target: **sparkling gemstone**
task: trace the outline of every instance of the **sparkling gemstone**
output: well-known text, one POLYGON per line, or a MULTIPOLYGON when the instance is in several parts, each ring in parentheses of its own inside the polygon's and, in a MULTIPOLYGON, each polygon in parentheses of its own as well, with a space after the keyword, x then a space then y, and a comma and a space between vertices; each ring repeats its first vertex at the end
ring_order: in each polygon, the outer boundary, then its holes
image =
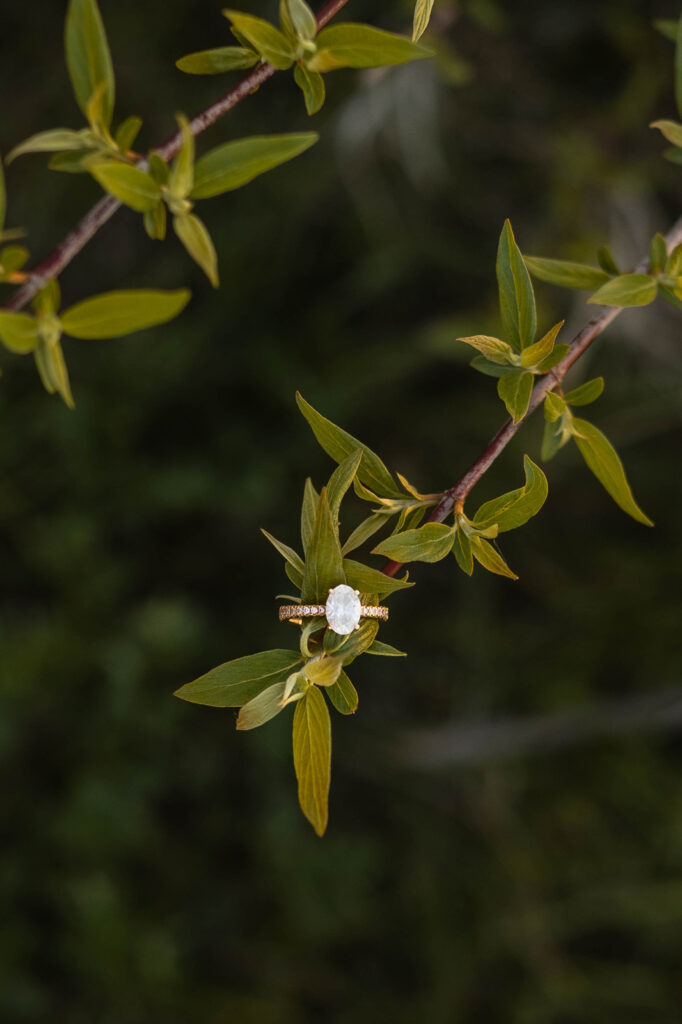
POLYGON ((337 586, 330 591, 327 601, 326 610, 326 616, 330 629, 339 635, 347 635, 359 626, 361 611, 361 603, 359 597, 350 586, 343 584, 337 586))

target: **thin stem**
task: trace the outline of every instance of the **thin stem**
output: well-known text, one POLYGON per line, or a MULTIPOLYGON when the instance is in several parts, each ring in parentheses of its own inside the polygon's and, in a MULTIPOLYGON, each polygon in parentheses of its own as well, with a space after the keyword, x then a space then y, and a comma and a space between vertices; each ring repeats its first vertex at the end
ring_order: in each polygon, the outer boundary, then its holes
MULTIPOLYGON (((429 518, 428 522, 443 522, 453 510, 456 502, 462 502, 503 451, 529 416, 543 403, 546 394, 559 386, 567 372, 587 350, 594 341, 616 318, 623 310, 619 307, 607 307, 598 316, 594 318, 573 338, 566 356, 552 371, 540 378, 534 388, 526 416, 515 425, 510 419, 502 426, 486 448, 457 482, 442 494, 440 501, 429 518)), ((680 217, 666 235, 668 253, 682 242, 682 217, 680 217)), ((388 561, 382 570, 387 576, 394 576, 402 566, 401 562, 388 561)), ((633 272, 643 273, 649 269, 649 261, 645 258, 637 266, 633 272)))
MULTIPOLYGON (((111 195, 104 195, 46 260, 32 271, 26 283, 9 299, 4 308, 9 311, 18 311, 28 304, 49 281, 59 276, 87 244, 120 208, 121 203, 111 195)), ((267 63, 260 65, 223 97, 193 119, 190 123, 190 130, 195 137, 208 129, 275 74, 277 70, 267 63)), ((323 28, 345 7, 349 0, 329 0, 317 14, 318 29, 323 28)), ((166 163, 176 155, 182 144, 182 135, 178 132, 155 150, 166 163)), ((140 166, 146 166, 146 161, 142 161, 140 166)))

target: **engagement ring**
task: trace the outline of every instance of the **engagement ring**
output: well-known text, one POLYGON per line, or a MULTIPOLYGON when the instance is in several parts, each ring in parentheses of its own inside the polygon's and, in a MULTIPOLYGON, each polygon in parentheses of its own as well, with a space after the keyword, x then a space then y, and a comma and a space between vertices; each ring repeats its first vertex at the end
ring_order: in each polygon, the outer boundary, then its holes
POLYGON ((361 618, 368 618, 386 621, 388 617, 388 608, 380 605, 367 606, 361 604, 359 592, 344 583, 329 590, 326 605, 287 605, 279 607, 279 620, 291 622, 299 626, 304 618, 326 617, 330 629, 335 633, 342 636, 348 635, 359 627, 361 618))

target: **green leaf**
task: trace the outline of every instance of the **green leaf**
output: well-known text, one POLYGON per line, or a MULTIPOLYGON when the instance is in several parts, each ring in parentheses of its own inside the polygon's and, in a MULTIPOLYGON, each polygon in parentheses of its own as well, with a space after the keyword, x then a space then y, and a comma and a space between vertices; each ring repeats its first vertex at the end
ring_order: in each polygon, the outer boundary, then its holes
POLYGON ((637 505, 628 482, 619 456, 604 434, 592 424, 582 419, 574 419, 573 424, 574 439, 587 465, 620 508, 643 525, 653 526, 653 523, 637 505))
POLYGON ((420 561, 432 563, 445 558, 452 548, 455 532, 453 528, 441 523, 428 523, 421 527, 396 534, 385 539, 373 550, 373 554, 379 554, 390 559, 400 562, 420 561))
POLYGON ((314 486, 310 478, 306 478, 301 516, 301 536, 304 554, 306 556, 312 535, 319 498, 319 495, 314 486))
POLYGON ((36 319, 31 315, 24 313, 17 313, 0 310, 0 339, 7 349, 18 354, 25 354, 34 350, 38 337, 38 327, 36 319))
POLYGON ((286 682, 279 682, 269 687, 246 703, 241 709, 237 718, 236 729, 242 731, 251 730, 268 722, 283 710, 283 701, 286 682))
POLYGON ((305 676, 312 685, 327 687, 333 685, 337 680, 342 668, 342 658, 339 656, 330 656, 326 654, 317 656, 306 663, 304 667, 305 676))
POLYGON ((182 137, 182 145, 173 163, 168 180, 168 187, 170 195, 173 199, 185 199, 192 190, 194 183, 194 161, 195 149, 194 138, 191 133, 188 120, 184 115, 178 115, 178 124, 182 137))
POLYGON ((682 124, 671 120, 658 120, 650 123, 649 127, 654 128, 659 130, 667 140, 677 147, 682 147, 682 124))
POLYGON ((461 337, 456 340, 474 348, 488 360, 500 364, 507 364, 511 361, 510 357, 514 355, 513 350, 509 344, 496 338, 483 335, 474 335, 476 336, 461 337))
POLYGON ((290 564, 286 562, 285 567, 285 573, 293 584, 300 590, 302 586, 303 578, 303 574, 299 572, 290 564))
POLYGON ((174 695, 189 702, 216 707, 240 707, 277 682, 285 682, 289 675, 301 665, 303 659, 298 651, 276 649, 240 658, 223 664, 177 690, 174 695))
POLYGON ((235 70, 247 69, 258 63, 260 59, 259 54, 250 49, 243 47, 228 46, 192 53, 183 57, 176 62, 177 68, 187 74, 200 75, 207 75, 218 74, 235 70))
POLYGON ((205 273, 214 288, 219 288, 218 257, 211 237, 204 223, 193 214, 183 214, 173 217, 173 224, 175 233, 191 257, 205 273))
POLYGON ((361 594, 375 594, 382 598, 400 590, 406 589, 414 585, 405 579, 397 579, 356 561, 344 558, 343 566, 347 584, 353 588, 359 590, 361 594))
POLYGON ((307 113, 311 116, 318 112, 324 104, 326 96, 326 88, 322 75, 310 69, 302 63, 297 63, 294 73, 294 79, 303 94, 307 113))
POLYGON ((672 251, 668 257, 665 268, 666 274, 672 277, 676 278, 682 275, 682 243, 679 243, 672 251))
POLYGON ((143 216, 145 231, 152 240, 162 240, 166 238, 167 224, 167 209, 164 202, 159 201, 153 209, 145 212, 143 216))
POLYGON ((297 392, 296 399, 300 410, 310 426, 319 444, 331 458, 340 463, 351 453, 360 448, 364 454, 357 474, 358 479, 381 496, 394 497, 401 497, 402 493, 380 458, 364 444, 320 414, 297 392))
POLYGON ((540 511, 547 497, 548 487, 545 475, 542 471, 528 456, 524 455, 525 482, 524 486, 485 503, 478 509, 473 519, 473 526, 480 530, 497 523, 499 533, 515 529, 523 525, 540 511))
POLYGON ((535 370, 543 375, 563 360, 570 350, 569 344, 556 344, 551 354, 537 364, 535 370))
POLYGON ((479 372, 491 377, 500 378, 510 375, 516 374, 518 371, 516 366, 495 363, 487 359, 483 355, 478 355, 471 361, 470 366, 479 372))
POLYGON ((564 398, 551 391, 545 395, 544 406, 544 411, 545 419, 549 422, 554 422, 566 412, 566 402, 564 398))
POLYGON ((521 364, 525 367, 534 367, 539 368, 552 354, 554 350, 556 338, 564 323, 563 320, 553 326, 538 342, 527 347, 521 354, 521 364))
POLYGON ((542 281, 564 287, 586 290, 592 290, 598 288, 609 280, 609 276, 604 270, 587 265, 571 261, 524 256, 524 262, 532 275, 542 281))
POLYGON ((131 149, 141 130, 143 123, 141 118, 133 115, 125 119, 118 128, 115 134, 115 141, 118 148, 123 154, 127 154, 131 149))
POLYGON ((453 545, 453 553, 459 566, 467 575, 472 576, 474 565, 471 540, 461 528, 457 528, 453 545))
POLYGON ((44 387, 50 394, 59 393, 68 407, 72 409, 75 407, 70 385, 68 372, 60 343, 56 341, 48 343, 40 337, 34 350, 34 358, 44 387))
POLYGON ((323 642, 325 651, 341 659, 344 666, 348 665, 370 647, 375 640, 379 627, 378 621, 366 618, 357 629, 347 636, 339 636, 330 629, 326 631, 323 642))
POLYGON ((152 211, 162 195, 159 185, 150 174, 131 165, 115 161, 98 161, 90 164, 88 169, 104 190, 137 212, 152 211))
POLYGON ((264 529, 260 530, 266 538, 284 558, 286 562, 292 565, 297 571, 303 574, 304 570, 304 562, 300 555, 292 548, 275 538, 264 529))
POLYGON ((142 290, 128 290, 108 292, 76 304, 60 316, 64 332, 76 338, 92 340, 119 337, 168 322, 178 315, 186 306, 192 294, 186 288, 174 291, 142 290))
POLYGON ((338 525, 340 506, 342 501, 354 479, 362 459, 362 451, 358 448, 352 452, 341 462, 333 473, 327 486, 327 492, 330 509, 334 522, 338 525))
POLYGON ((519 577, 511 570, 497 550, 486 540, 480 537, 473 537, 471 540, 473 556, 485 569, 492 573, 516 580, 519 577))
POLYGON ((371 645, 367 649, 365 653, 369 655, 392 657, 405 657, 407 656, 406 652, 401 651, 390 645, 382 642, 375 639, 371 645))
POLYGON ((548 420, 545 424, 541 452, 541 457, 543 461, 549 461, 563 445, 565 445, 571 436, 571 429, 566 429, 565 416, 560 419, 554 420, 548 420))
POLYGON ((60 306, 61 302, 61 292, 58 280, 53 278, 38 292, 33 301, 33 306, 37 313, 46 316, 56 313, 60 306))
POLYGON ((230 21, 239 34, 268 62, 278 70, 286 70, 294 63, 295 52, 284 34, 268 22, 260 18, 245 13, 224 9, 223 13, 230 21))
POLYGON ((660 233, 656 233, 650 243, 649 258, 651 273, 659 273, 663 271, 666 265, 667 259, 667 244, 664 236, 660 233))
POLYGON ((431 52, 404 37, 362 24, 346 23, 332 26, 323 30, 317 37, 317 52, 307 62, 309 69, 323 73, 344 67, 363 68, 396 65, 431 56, 431 52))
POLYGON ((523 372, 499 378, 497 389, 499 397, 504 403, 514 423, 518 423, 525 415, 528 409, 533 387, 533 374, 529 372, 523 372))
POLYGON ((585 383, 577 388, 569 392, 563 396, 564 402, 570 405, 582 406, 590 404, 600 397, 604 390, 604 381, 603 377, 599 377, 585 383))
POLYGON ((342 547, 342 552, 344 556, 355 550, 363 544, 388 522, 388 516, 380 512, 374 513, 360 523, 350 535, 342 547))
POLYGON ((66 54, 69 73, 79 107, 87 117, 88 105, 98 87, 102 89, 101 107, 102 113, 102 127, 108 129, 112 121, 115 99, 115 82, 111 57, 104 27, 96 0, 70 0, 66 18, 65 37, 66 54))
POLYGON ((30 254, 28 250, 21 246, 14 246, 10 245, 5 247, 0 250, 0 281, 10 281, 13 275, 22 269, 28 261, 30 254))
POLYGON ((587 300, 590 303, 609 306, 626 307, 640 306, 649 304, 656 298, 657 290, 657 283, 650 275, 639 273, 632 273, 619 276, 604 285, 587 300))
POLYGON ((210 151, 198 161, 195 167, 195 183, 191 195, 192 200, 210 198, 239 188, 249 183, 258 176, 296 157, 311 147, 320 137, 315 133, 295 133, 282 135, 257 136, 229 142, 210 151))
POLYGON ((170 167, 160 156, 157 152, 152 151, 149 156, 149 172, 153 179, 161 186, 167 185, 170 178, 170 167))
POLYGON ((310 41, 314 39, 317 33, 317 24, 315 14, 304 0, 280 0, 280 20, 284 32, 292 38, 295 42, 299 40, 310 41))
POLYGON ((343 569, 343 563, 338 536, 338 530, 334 525, 328 500, 326 488, 322 488, 318 503, 313 531, 306 559, 301 595, 304 603, 325 603, 330 589, 346 581, 343 569))
POLYGON ((428 26, 434 4, 434 0, 417 0, 414 12, 412 40, 415 42, 419 40, 426 30, 428 26))
POLYGON ((610 275, 620 275, 620 270, 608 245, 602 245, 597 252, 597 259, 600 265, 605 272, 610 275))
POLYGON ((518 351, 525 348, 533 343, 536 331, 536 314, 535 301, 530 277, 519 248, 515 240, 510 221, 506 220, 501 234, 498 247, 496 266, 501 314, 506 335, 513 348, 518 351))
POLYGON ((326 689, 326 693, 335 709, 341 714, 346 715, 354 714, 357 709, 359 701, 357 691, 345 672, 342 671, 336 683, 332 686, 326 689))
POLYGON ((331 726, 329 714, 324 698, 318 688, 312 686, 295 706, 293 729, 293 757, 298 786, 299 803, 304 814, 318 835, 322 836, 327 826, 331 763, 331 726))
POLYGON ((26 154, 42 152, 82 151, 89 148, 88 141, 91 133, 87 131, 75 131, 68 129, 52 129, 35 134, 12 149, 5 160, 9 164, 18 157, 26 154))

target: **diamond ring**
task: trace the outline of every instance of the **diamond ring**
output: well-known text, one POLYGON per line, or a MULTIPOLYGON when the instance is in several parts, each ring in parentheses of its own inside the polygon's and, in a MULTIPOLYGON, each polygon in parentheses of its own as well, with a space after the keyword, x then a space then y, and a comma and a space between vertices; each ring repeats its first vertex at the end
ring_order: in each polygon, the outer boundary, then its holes
POLYGON ((344 583, 329 590, 326 605, 315 604, 311 605, 287 605, 279 607, 279 621, 291 621, 299 626, 304 618, 326 617, 330 630, 344 637, 359 628, 361 618, 370 618, 386 621, 388 617, 388 608, 380 605, 368 606, 361 604, 359 592, 344 583))

